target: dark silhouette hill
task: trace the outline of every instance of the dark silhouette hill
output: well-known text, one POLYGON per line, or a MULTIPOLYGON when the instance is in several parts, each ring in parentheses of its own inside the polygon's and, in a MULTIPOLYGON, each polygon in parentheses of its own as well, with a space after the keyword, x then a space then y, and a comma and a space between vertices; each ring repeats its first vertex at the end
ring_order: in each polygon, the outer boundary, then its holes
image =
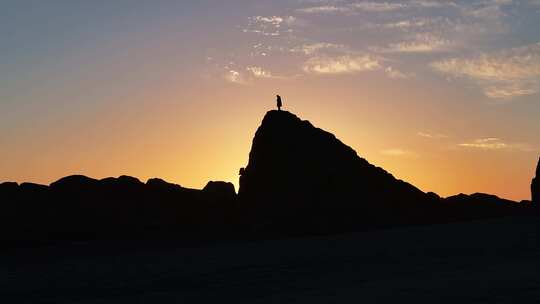
MULTIPOLYGON (((322 130, 286 111, 268 111, 255 135, 247 166, 241 170, 239 195, 236 195, 233 184, 224 182, 210 182, 201 190, 187 188, 155 178, 144 183, 134 177, 124 176, 99 180, 80 175, 64 177, 48 186, 29 183, 20 184, 9 182, 0 184, 0 239, 4 241, 38 241, 176 238, 194 240, 279 237, 293 235, 325 234, 366 230, 392 226, 440 223, 516 215, 527 215, 531 213, 529 203, 520 204, 487 194, 457 195, 444 199, 433 193, 425 193, 412 185, 395 178, 389 173, 358 156, 354 150, 340 141, 332 134, 322 130)), ((538 176, 532 182, 533 198, 538 201, 538 176)))
POLYGON ((286 230, 292 229, 297 223, 307 220, 312 229, 322 231, 335 228, 338 224, 344 229, 351 225, 380 223, 379 219, 383 216, 391 223, 408 217, 420 217, 426 205, 432 204, 436 201, 413 186, 397 179, 382 169, 369 164, 365 159, 359 157, 354 150, 341 142, 333 135, 318 128, 286 111, 270 111, 265 116, 255 135, 247 166, 240 180, 239 199, 246 208, 252 207, 253 217, 260 220, 256 224, 259 228, 272 230, 282 226, 286 230))
POLYGON ((51 240, 73 240, 151 238, 172 237, 197 238, 206 235, 218 236, 229 232, 226 227, 233 227, 231 218, 236 212, 236 196, 233 184, 222 182, 211 182, 202 190, 189 189, 157 179, 150 179, 146 184, 136 178, 127 176, 111 177, 98 180, 79 175, 75 175, 62 178, 48 186, 25 183, 18 185, 14 183, 0 183, 0 238, 7 241, 32 240, 46 241, 51 240))
POLYGON ((539 160, 536 169, 535 177, 532 179, 531 186, 531 197, 532 201, 537 207, 540 202, 540 158, 539 160))
POLYGON ((410 184, 395 178, 391 174, 359 157, 354 150, 340 141, 332 134, 315 127, 308 121, 303 121, 293 114, 285 111, 268 111, 254 137, 248 163, 240 178, 239 200, 242 208, 250 211, 250 217, 258 220, 252 225, 256 231, 288 231, 320 233, 331 231, 345 231, 401 224, 428 223, 496 216, 513 212, 514 202, 483 194, 461 195, 444 200, 434 193, 425 193, 410 184))

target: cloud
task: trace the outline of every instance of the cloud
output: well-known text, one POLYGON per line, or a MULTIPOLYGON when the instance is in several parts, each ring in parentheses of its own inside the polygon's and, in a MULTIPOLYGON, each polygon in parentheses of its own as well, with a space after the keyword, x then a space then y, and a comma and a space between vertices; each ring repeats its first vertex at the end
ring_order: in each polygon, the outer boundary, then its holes
POLYGON ((464 10, 464 15, 476 18, 492 19, 496 19, 501 17, 505 15, 504 14, 502 10, 501 10, 499 6, 486 6, 488 7, 484 7, 470 10, 464 10))
POLYGON ((396 43, 392 43, 387 46, 382 48, 378 47, 373 47, 372 49, 379 52, 386 53, 420 53, 435 52, 446 51, 452 47, 452 43, 448 40, 444 39, 430 33, 416 33, 414 38, 408 41, 404 41, 396 43))
POLYGON ((534 151, 530 145, 521 143, 509 143, 503 142, 500 138, 492 137, 484 138, 476 139, 472 141, 458 144, 459 147, 478 149, 487 150, 515 150, 527 152, 530 151, 534 151))
POLYGON ((484 138, 482 139, 477 139, 472 142, 458 144, 458 146, 464 147, 475 148, 483 149, 494 150, 504 149, 508 147, 507 143, 501 142, 499 138, 484 138))
POLYGON ((252 75, 258 78, 272 78, 272 76, 271 72, 267 71, 260 67, 254 66, 250 66, 245 69, 253 74, 252 75))
POLYGON ((380 153, 385 155, 392 156, 412 156, 415 154, 411 152, 403 149, 397 148, 391 148, 393 149, 389 149, 381 150, 380 153))
POLYGON ((412 5, 420 7, 431 8, 451 7, 456 7, 457 5, 455 2, 451 1, 439 1, 421 0, 417 0, 411 2, 412 5))
POLYGON ((242 31, 245 33, 251 33, 260 34, 264 36, 280 36, 281 34, 281 32, 277 31, 268 32, 263 30, 253 29, 243 29, 242 31))
POLYGON ((510 98, 518 96, 529 95, 534 94, 540 91, 540 43, 511 49, 491 54, 482 54, 474 58, 467 59, 461 58, 453 58, 431 63, 431 67, 436 71, 456 77, 465 77, 471 79, 483 88, 485 95, 492 98, 510 98))
POLYGON ((443 134, 435 134, 424 132, 418 132, 417 135, 421 137, 433 139, 437 139, 448 138, 448 136, 443 134))
POLYGON ((324 5, 314 6, 297 9, 296 11, 302 13, 312 14, 335 13, 353 13, 361 11, 366 12, 385 12, 394 11, 399 9, 406 8, 405 4, 393 2, 377 2, 366 1, 362 2, 351 3, 342 5, 324 5))
POLYGON ((430 33, 434 36, 436 32, 437 33, 441 34, 453 31, 455 31, 458 27, 463 25, 464 20, 455 20, 448 17, 437 16, 435 17, 413 17, 406 19, 397 18, 394 20, 390 20, 384 23, 379 23, 371 24, 371 28, 380 29, 394 29, 412 32, 416 31, 421 29, 430 33))
POLYGON ((324 5, 320 6, 317 6, 302 8, 296 10, 297 12, 310 14, 321 13, 328 13, 345 12, 349 12, 352 10, 348 7, 343 7, 328 5, 324 5))
POLYGON ((247 82, 241 73, 235 70, 230 70, 225 74, 224 78, 228 81, 235 84, 239 84, 243 85, 247 84, 247 82))
POLYGON ((429 19, 424 18, 422 19, 402 20, 394 22, 386 23, 379 26, 380 27, 390 29, 395 29, 393 28, 402 29, 414 28, 423 27, 427 25, 429 21, 429 19))
POLYGON ((322 50, 335 50, 342 51, 346 50, 346 48, 343 44, 326 43, 318 42, 320 43, 305 44, 299 47, 297 47, 290 50, 293 52, 300 52, 305 54, 306 55, 311 55, 318 52, 322 50))
POLYGON ((461 9, 463 15, 482 19, 497 19, 507 15, 502 11, 503 6, 512 4, 513 0, 486 0, 482 1, 476 3, 472 1, 472 5, 466 6, 462 6, 461 9))
POLYGON ((385 12, 392 11, 404 8, 406 7, 406 5, 401 3, 393 2, 360 2, 351 4, 352 9, 356 9, 369 12, 385 12))
POLYGON ((492 86, 487 86, 484 90, 485 95, 491 98, 502 99, 509 99, 515 97, 530 95, 537 93, 539 91, 537 84, 528 84, 516 82, 517 83, 512 83, 508 85, 492 86))
POLYGON ((385 68, 385 74, 389 77, 393 79, 407 79, 415 76, 413 75, 415 74, 407 74, 396 69, 391 66, 389 66, 385 68))
POLYGON ((287 76, 275 75, 271 72, 267 70, 262 67, 253 65, 238 69, 235 67, 231 67, 235 65, 231 63, 231 66, 225 66, 225 72, 222 77, 228 82, 235 84, 242 85, 249 85, 253 84, 256 79, 278 79, 283 80, 292 79, 301 75, 295 75, 287 76))
POLYGON ((494 81, 505 81, 540 76, 540 43, 535 45, 512 49, 495 54, 483 54, 476 58, 472 59, 464 59, 454 58, 434 63, 433 67, 441 71, 449 73, 458 76, 465 75, 476 79, 494 81))
POLYGON ((348 3, 337 3, 342 1, 327 1, 326 3, 323 1, 319 1, 313 2, 321 5, 301 8, 296 10, 297 12, 311 14, 338 13, 356 13, 360 12, 377 13, 384 13, 413 8, 438 8, 452 6, 457 6, 453 1, 441 1, 415 0, 417 1, 401 2, 392 2, 370 1, 364 1, 348 3))
POLYGON ((292 32, 291 28, 297 21, 296 17, 292 16, 253 16, 248 18, 248 23, 247 27, 242 30, 245 33, 255 33, 260 34, 266 36, 280 36, 284 32, 292 32))
POLYGON ((306 73, 317 74, 349 74, 376 70, 382 68, 378 60, 370 55, 354 56, 344 55, 346 56, 330 57, 326 56, 320 57, 315 57, 311 58, 304 63, 303 69, 306 73))
POLYGON ((274 77, 271 72, 268 71, 263 69, 262 67, 254 66, 249 66, 245 69, 249 72, 255 77, 258 78, 274 78, 274 77))
POLYGON ((263 23, 271 25, 271 26, 279 28, 283 24, 287 24, 289 25, 293 23, 297 19, 293 16, 288 16, 284 17, 276 16, 267 17, 261 16, 255 16, 250 18, 256 23, 263 23))

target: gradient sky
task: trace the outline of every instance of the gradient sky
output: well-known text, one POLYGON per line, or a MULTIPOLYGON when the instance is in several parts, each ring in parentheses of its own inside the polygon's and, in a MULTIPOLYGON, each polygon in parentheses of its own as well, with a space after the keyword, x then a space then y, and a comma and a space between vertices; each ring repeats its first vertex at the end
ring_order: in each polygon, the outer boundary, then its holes
POLYGON ((82 174, 97 178, 126 174, 141 178, 158 177, 187 187, 202 188, 209 179, 237 182, 238 169, 247 163, 251 140, 265 112, 275 106, 274 96, 278 93, 284 98, 284 108, 332 133, 356 150, 360 156, 422 189, 445 196, 461 193, 485 192, 516 200, 529 199, 530 184, 540 149, 540 0, 396 1, 310 0, 267 1, 143 1, 3 0, 0 7, 0 181, 29 181, 47 184, 65 175, 82 174))

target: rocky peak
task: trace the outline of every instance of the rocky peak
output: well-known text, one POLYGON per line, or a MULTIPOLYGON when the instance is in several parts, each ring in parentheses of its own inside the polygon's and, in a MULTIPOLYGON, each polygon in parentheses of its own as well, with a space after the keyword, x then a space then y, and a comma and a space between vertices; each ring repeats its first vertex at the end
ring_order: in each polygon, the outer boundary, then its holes
POLYGON ((232 200, 236 197, 236 193, 233 184, 229 182, 217 181, 210 181, 202 190, 202 192, 211 196, 215 198, 223 199, 232 200))
POLYGON ((332 213, 340 213, 339 218, 352 220, 355 216, 365 216, 375 210, 388 210, 390 206, 396 207, 396 213, 408 202, 413 202, 408 205, 409 210, 416 210, 414 206, 434 199, 413 186, 397 179, 382 169, 372 165, 362 158, 350 147, 344 144, 332 134, 313 126, 309 121, 305 121, 286 111, 268 111, 254 137, 247 167, 241 171, 239 197, 241 202, 262 216, 292 217, 303 216, 323 217, 323 221, 332 213))

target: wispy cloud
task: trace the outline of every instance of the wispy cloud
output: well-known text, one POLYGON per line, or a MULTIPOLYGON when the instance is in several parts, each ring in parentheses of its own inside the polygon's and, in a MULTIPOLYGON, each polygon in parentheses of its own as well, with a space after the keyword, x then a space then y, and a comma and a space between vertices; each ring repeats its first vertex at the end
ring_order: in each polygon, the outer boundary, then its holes
POLYGON ((382 23, 371 23, 366 27, 374 29, 398 30, 410 33, 430 33, 433 35, 441 35, 445 33, 455 32, 465 25, 463 20, 456 20, 446 16, 433 16, 429 17, 423 16, 413 16, 409 18, 401 18, 397 17, 382 23))
MULTIPOLYGON (((299 14, 280 14, 273 12, 267 15, 255 15, 243 20, 248 22, 241 26, 244 32, 259 35, 245 35, 245 39, 251 39, 248 44, 249 49, 242 45, 225 60, 241 62, 244 66, 232 68, 250 83, 256 78, 276 79, 276 75, 298 75, 299 71, 291 70, 299 67, 306 74, 326 75, 339 74, 353 74, 368 71, 378 70, 391 79, 408 79, 424 73, 426 69, 401 70, 400 67, 426 66, 447 75, 472 79, 481 86, 485 95, 491 98, 508 99, 517 96, 531 95, 539 91, 540 83, 536 76, 497 80, 486 77, 479 72, 488 65, 485 61, 503 61, 490 52, 473 57, 458 54, 471 54, 471 50, 486 50, 488 45, 493 45, 493 38, 507 33, 504 24, 508 22, 507 16, 512 13, 509 8, 522 9, 523 4, 516 5, 510 0, 476 0, 472 1, 452 0, 445 1, 425 0, 379 1, 371 0, 296 0, 294 6, 279 11, 295 12, 299 14), (269 61, 291 63, 286 65, 271 65, 272 72, 259 66, 262 62, 268 66, 269 61), (497 18, 485 17, 490 11, 497 12, 497 18), (252 60, 256 57, 266 57, 258 61, 252 60), (451 53, 453 57, 440 57, 451 53)), ((501 55, 498 57, 511 57, 511 55, 501 55)), ((492 63, 492 70, 497 69, 492 63)))
POLYGON ((485 95, 491 98, 500 99, 509 99, 515 97, 530 95, 537 93, 539 91, 537 83, 516 82, 505 85, 493 86, 488 86, 484 88, 485 95))
POLYGON ((442 38, 430 33, 416 33, 412 39, 395 43, 391 43, 386 47, 372 47, 372 50, 379 52, 386 53, 423 53, 434 52, 447 51, 452 47, 452 43, 448 40, 442 38))
POLYGON ((297 21, 296 17, 292 16, 254 16, 249 18, 253 24, 257 24, 261 26, 262 27, 267 27, 280 28, 285 25, 290 26, 294 24, 297 21))
POLYGON ((415 76, 411 73, 405 73, 400 71, 396 69, 391 66, 389 66, 385 68, 385 74, 389 77, 393 79, 407 79, 415 76))
POLYGON ((466 77, 475 81, 482 87, 486 96, 493 98, 510 98, 518 96, 536 94, 540 89, 540 43, 511 49, 491 54, 482 54, 474 58, 453 58, 431 63, 431 67, 437 71, 456 77, 466 77))
POLYGON ((344 13, 367 12, 387 12, 402 9, 407 7, 407 5, 402 3, 392 2, 379 2, 365 1, 363 2, 348 3, 339 5, 326 5, 312 6, 298 9, 295 11, 302 13, 313 14, 336 13, 344 13))
POLYGON ((352 13, 363 12, 378 13, 376 12, 384 13, 406 9, 413 8, 438 8, 457 5, 451 1, 440 1, 418 0, 415 1, 399 2, 391 1, 393 2, 373 1, 348 2, 342 1, 322 1, 316 2, 320 5, 306 7, 295 10, 301 13, 315 14, 328 13, 352 13))
POLYGON ((430 23, 430 19, 424 18, 420 19, 410 19, 402 20, 380 24, 375 24, 374 27, 377 27, 391 29, 403 29, 418 28, 423 27, 429 24, 430 23))
POLYGON ((297 74, 291 75, 277 75, 266 69, 262 67, 258 66, 250 66, 246 67, 246 69, 250 77, 250 80, 253 80, 254 78, 265 79, 276 79, 287 80, 294 79, 302 75, 297 74))
POLYGON ((258 78, 272 78, 274 77, 271 72, 266 70, 261 67, 255 66, 249 66, 245 69, 249 72, 255 77, 258 78))
POLYGON ((231 83, 243 85, 247 84, 247 82, 244 77, 239 71, 234 70, 230 70, 225 73, 224 77, 227 81, 231 83))
POLYGON ((407 7, 406 4, 395 2, 357 2, 359 3, 354 3, 350 4, 350 8, 369 12, 385 12, 397 10, 402 9, 407 7))
POLYGON ((431 8, 452 7, 457 7, 457 4, 454 2, 449 0, 441 1, 421 0, 415 0, 410 2, 411 5, 419 7, 431 8))
POLYGON ((323 5, 319 6, 315 6, 297 9, 296 11, 302 13, 314 14, 315 13, 328 13, 345 12, 349 12, 352 10, 348 7, 341 6, 327 5, 323 5))
POLYGON ((380 151, 380 153, 389 156, 415 156, 416 154, 410 151, 399 148, 392 148, 390 149, 385 149, 380 151))
POLYGON ((457 145, 461 147, 476 148, 490 150, 498 150, 508 148, 508 144, 507 144, 503 142, 498 138, 481 138, 483 139, 478 139, 471 141, 473 142, 461 143, 457 145))
POLYGON ((379 60, 370 55, 353 56, 345 55, 346 56, 329 57, 331 56, 314 57, 307 60, 304 64, 303 69, 306 73, 319 74, 346 74, 377 70, 381 68, 379 60))
POLYGON ((299 75, 288 76, 276 75, 264 68, 259 66, 251 65, 253 66, 248 66, 242 69, 225 67, 227 68, 224 74, 224 79, 229 82, 234 84, 243 85, 252 85, 256 79, 281 79, 283 80, 288 79, 292 79, 299 76, 299 75))
POLYGON ((439 139, 448 138, 448 135, 442 134, 440 134, 436 133, 436 134, 424 132, 418 132, 417 135, 421 137, 432 139, 439 139))
POLYGON ((471 2, 472 5, 464 6, 466 5, 461 6, 461 10, 464 15, 482 19, 495 19, 500 18, 506 15, 504 11, 503 12, 503 7, 511 4, 514 2, 511 0, 485 0, 483 1, 471 2))
POLYGON ((292 52, 298 52, 302 53, 306 55, 311 55, 320 51, 325 50, 345 51, 346 47, 342 44, 329 43, 321 42, 317 42, 319 43, 304 44, 301 46, 291 49, 292 52))
POLYGON ((254 16, 248 18, 248 24, 246 28, 241 30, 245 33, 255 33, 260 34, 266 36, 280 36, 284 32, 292 32, 292 27, 297 20, 294 16, 254 16))
POLYGON ((482 138, 473 140, 469 142, 461 143, 458 144, 459 147, 478 149, 487 150, 513 150, 529 152, 527 151, 533 151, 530 145, 522 143, 508 143, 499 138, 493 137, 486 138, 482 138))

